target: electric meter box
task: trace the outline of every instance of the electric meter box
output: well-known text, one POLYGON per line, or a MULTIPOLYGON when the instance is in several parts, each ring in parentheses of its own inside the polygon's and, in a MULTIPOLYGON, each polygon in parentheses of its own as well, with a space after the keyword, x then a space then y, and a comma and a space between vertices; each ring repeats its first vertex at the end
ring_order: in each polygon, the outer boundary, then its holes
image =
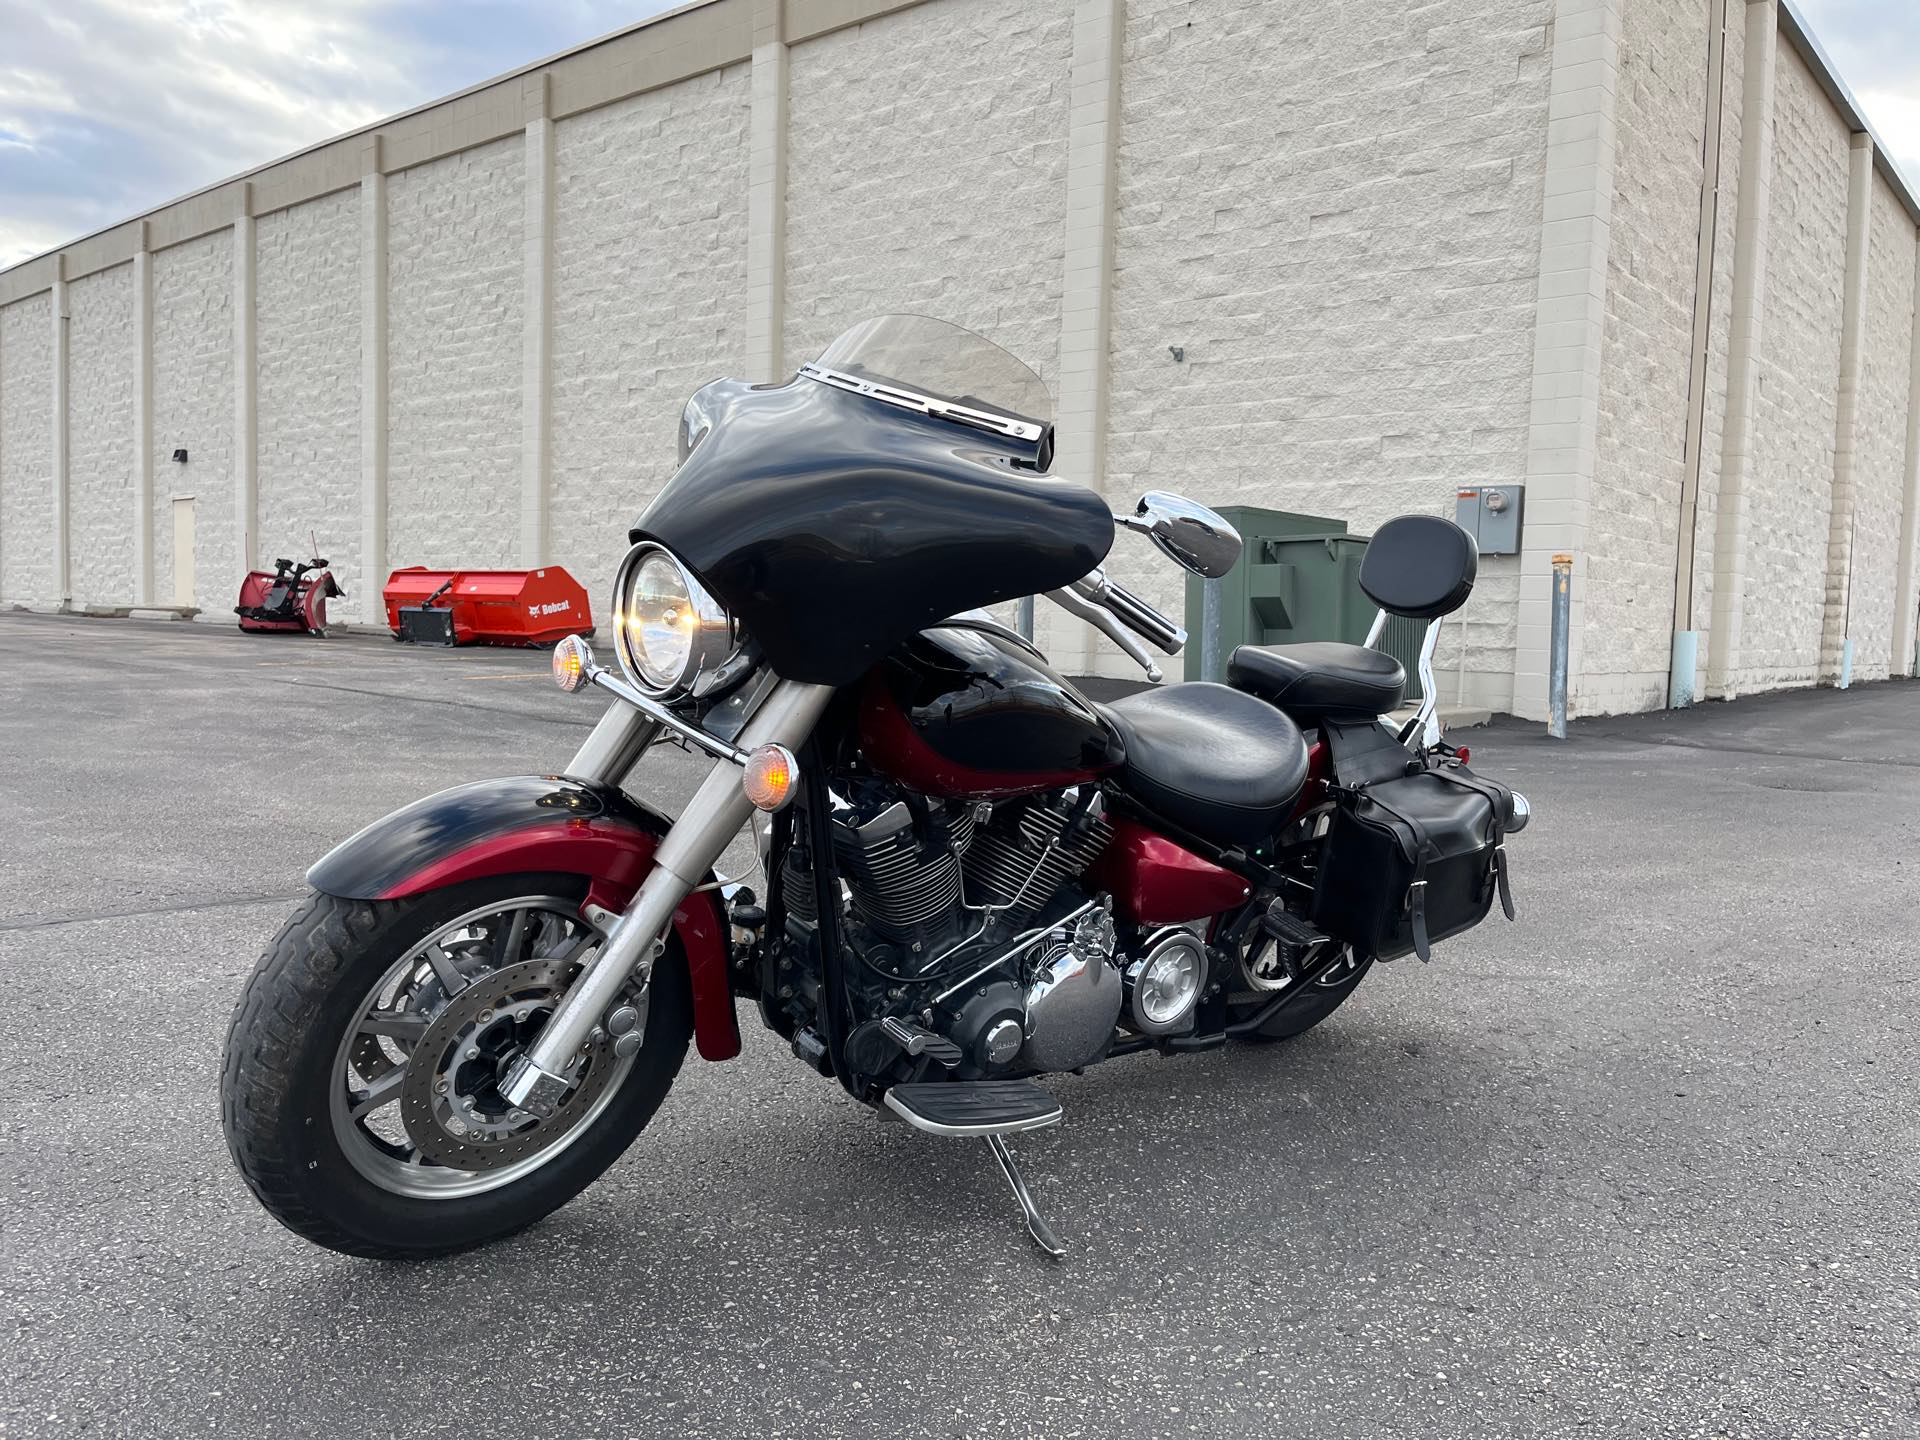
POLYGON ((1521 485, 1490 485, 1486 486, 1461 486, 1457 492, 1455 521, 1475 539, 1479 555, 1506 555, 1519 553, 1525 487, 1521 485))

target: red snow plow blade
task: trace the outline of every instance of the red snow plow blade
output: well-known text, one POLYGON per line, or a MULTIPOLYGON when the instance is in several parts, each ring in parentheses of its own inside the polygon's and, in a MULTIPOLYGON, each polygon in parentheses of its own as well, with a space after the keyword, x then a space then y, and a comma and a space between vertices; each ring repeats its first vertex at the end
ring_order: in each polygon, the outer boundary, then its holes
POLYGON ((551 566, 534 570, 431 570, 421 566, 393 570, 382 594, 389 627, 397 640, 446 645, 484 644, 527 647, 551 645, 570 634, 592 635, 593 627, 587 592, 563 567, 551 566))

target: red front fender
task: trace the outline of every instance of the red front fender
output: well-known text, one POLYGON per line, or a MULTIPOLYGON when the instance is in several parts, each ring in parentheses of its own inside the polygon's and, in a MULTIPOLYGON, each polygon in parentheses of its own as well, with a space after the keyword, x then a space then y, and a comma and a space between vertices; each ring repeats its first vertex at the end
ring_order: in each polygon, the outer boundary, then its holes
MULTIPOLYGON (((619 792, 555 777, 522 776, 472 783, 429 796, 374 823, 332 850, 306 876, 314 889, 349 899, 398 899, 484 877, 538 872, 578 874, 589 879, 589 901, 622 911, 652 866, 657 844, 671 822, 619 792)), ((728 974, 728 933, 715 891, 696 891, 681 901, 673 925, 691 973, 696 1047, 707 1061, 728 1060, 740 1052, 740 1039, 728 974)))

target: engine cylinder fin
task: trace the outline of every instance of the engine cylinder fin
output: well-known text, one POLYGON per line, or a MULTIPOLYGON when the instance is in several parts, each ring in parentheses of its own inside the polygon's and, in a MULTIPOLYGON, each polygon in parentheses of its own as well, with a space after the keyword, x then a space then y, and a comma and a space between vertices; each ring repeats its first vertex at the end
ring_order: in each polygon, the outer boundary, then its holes
POLYGON ((874 932, 891 940, 907 943, 951 921, 962 899, 959 839, 971 840, 972 816, 962 808, 957 814, 936 813, 937 823, 918 823, 905 802, 896 802, 864 820, 837 820, 834 827, 836 859, 846 880, 857 912, 874 932))
POLYGON ((1082 814, 1076 822, 1074 811, 1061 805, 1034 802, 996 813, 992 821, 976 831, 963 863, 967 900, 974 905, 1007 909, 1010 921, 1016 924, 1037 911, 1066 882, 1090 864, 1111 841, 1111 826, 1098 814, 1082 814))
POLYGON ((810 865, 802 865, 805 849, 795 844, 787 849, 782 868, 782 897, 787 916, 791 919, 807 924, 816 922, 818 909, 814 873, 810 865))

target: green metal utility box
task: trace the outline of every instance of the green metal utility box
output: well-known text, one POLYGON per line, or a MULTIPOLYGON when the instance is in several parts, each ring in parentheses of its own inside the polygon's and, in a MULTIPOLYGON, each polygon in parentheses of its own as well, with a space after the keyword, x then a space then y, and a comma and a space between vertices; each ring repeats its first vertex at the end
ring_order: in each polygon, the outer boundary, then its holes
MULTIPOLYGON (((1369 537, 1348 533, 1346 523, 1337 519, 1248 507, 1224 507, 1218 512, 1241 532, 1245 547, 1239 563, 1218 581, 1187 578, 1186 622, 1190 638, 1185 654, 1185 679, 1223 679, 1227 657, 1241 644, 1282 645, 1313 641, 1364 642, 1377 608, 1359 589, 1358 574, 1369 537)), ((1412 660, 1424 625, 1391 621, 1381 647, 1402 659, 1409 671, 1411 699, 1418 695, 1412 660)))

